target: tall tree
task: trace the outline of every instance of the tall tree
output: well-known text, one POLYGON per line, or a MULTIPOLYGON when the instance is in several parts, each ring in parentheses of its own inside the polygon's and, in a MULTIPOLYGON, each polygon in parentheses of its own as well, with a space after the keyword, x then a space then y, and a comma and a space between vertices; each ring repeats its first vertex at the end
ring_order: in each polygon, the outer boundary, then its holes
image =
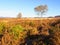
POLYGON ((22 17, 22 13, 19 13, 17 16, 17 18, 21 18, 22 17))
POLYGON ((47 13, 48 8, 47 5, 40 5, 34 8, 34 9, 38 14, 39 16, 40 14, 42 18, 42 16, 46 11, 47 13))

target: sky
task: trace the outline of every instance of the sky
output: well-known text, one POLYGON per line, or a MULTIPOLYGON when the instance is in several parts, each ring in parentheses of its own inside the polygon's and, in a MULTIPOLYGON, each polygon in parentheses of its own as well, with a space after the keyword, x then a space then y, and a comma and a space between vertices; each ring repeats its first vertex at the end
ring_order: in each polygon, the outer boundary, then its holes
POLYGON ((38 16, 34 10, 34 8, 40 5, 45 5, 45 3, 48 7, 48 10, 46 14, 44 15, 43 16, 43 17, 47 17, 52 16, 60 15, 60 0, 0 0, 0 17, 15 17, 19 14, 17 13, 22 13, 22 17, 37 17, 38 16))

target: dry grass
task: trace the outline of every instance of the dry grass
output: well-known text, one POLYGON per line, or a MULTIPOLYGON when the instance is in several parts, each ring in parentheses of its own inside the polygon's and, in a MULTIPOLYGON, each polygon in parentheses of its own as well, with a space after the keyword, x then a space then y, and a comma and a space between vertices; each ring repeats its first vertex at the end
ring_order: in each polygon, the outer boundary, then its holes
MULTIPOLYGON (((29 45, 30 44, 30 45, 48 45, 49 42, 49 45, 60 45, 60 41, 59 40, 60 40, 60 35, 59 36, 60 32, 59 31, 60 31, 60 18, 0 18, 0 25, 1 23, 3 24, 4 23, 4 27, 2 31, 2 34, 0 34, 0 45, 29 45), (13 28, 13 30, 9 29, 12 28, 14 26, 18 25, 18 26, 22 26, 22 27, 24 31, 23 32, 19 32, 20 30, 23 30, 19 28, 19 30, 16 30, 16 29, 18 29, 18 27, 15 27, 15 29, 13 28), (12 33, 12 31, 16 33, 12 33), (18 36, 18 37, 15 37, 15 36, 18 36), (30 40, 31 42, 29 42, 30 40), (4 22, 2 23, 2 22, 4 22), (15 30, 15 31, 14 30, 15 30), (12 34, 11 33, 12 33, 12 34), (46 39, 45 39, 46 38, 46 39), (28 42, 29 42, 29 43, 28 42)), ((1 27, 1 26, 0 26, 1 27)))

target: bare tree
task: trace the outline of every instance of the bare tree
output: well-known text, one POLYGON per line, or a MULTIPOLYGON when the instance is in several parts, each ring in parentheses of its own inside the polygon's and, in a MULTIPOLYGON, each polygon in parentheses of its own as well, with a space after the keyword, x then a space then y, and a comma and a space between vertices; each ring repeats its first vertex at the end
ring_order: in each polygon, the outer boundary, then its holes
POLYGON ((41 5, 34 8, 34 10, 39 14, 37 15, 41 15, 41 18, 42 16, 46 11, 47 13, 48 8, 47 5, 41 5))
POLYGON ((22 13, 19 13, 17 16, 17 18, 21 18, 22 17, 22 13))

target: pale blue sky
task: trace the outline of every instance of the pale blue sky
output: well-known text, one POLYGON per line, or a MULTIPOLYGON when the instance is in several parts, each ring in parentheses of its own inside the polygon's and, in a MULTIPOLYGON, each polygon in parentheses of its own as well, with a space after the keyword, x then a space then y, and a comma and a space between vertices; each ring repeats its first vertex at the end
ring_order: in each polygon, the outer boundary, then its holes
POLYGON ((58 15, 60 15, 60 0, 0 0, 0 17, 16 17, 19 12, 21 12, 23 17, 36 17, 37 16, 34 10, 35 7, 41 5, 46 4, 48 7, 48 13, 47 11, 46 15, 43 15, 46 17, 58 15))

